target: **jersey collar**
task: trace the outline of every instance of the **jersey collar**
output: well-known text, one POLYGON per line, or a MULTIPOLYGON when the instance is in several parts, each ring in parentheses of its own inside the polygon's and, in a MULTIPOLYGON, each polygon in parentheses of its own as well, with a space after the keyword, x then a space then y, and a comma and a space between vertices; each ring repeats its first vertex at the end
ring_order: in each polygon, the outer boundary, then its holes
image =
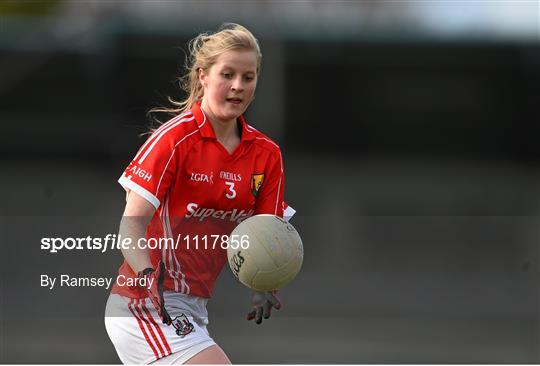
MULTIPOLYGON (((211 138, 216 139, 216 136, 212 126, 209 120, 202 109, 201 110, 200 102, 198 102, 193 105, 192 110, 198 127, 203 138, 211 138)), ((247 124, 247 123, 242 115, 236 120, 240 123, 242 131, 241 142, 253 140, 255 139, 255 129, 247 124)))

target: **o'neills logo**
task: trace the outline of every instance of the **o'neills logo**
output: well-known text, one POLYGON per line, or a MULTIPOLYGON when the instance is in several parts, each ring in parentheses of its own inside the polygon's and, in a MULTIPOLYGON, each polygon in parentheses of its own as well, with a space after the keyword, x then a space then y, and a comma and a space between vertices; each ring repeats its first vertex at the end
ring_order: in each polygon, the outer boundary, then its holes
POLYGON ((186 207, 188 211, 185 216, 187 218, 198 218, 200 222, 209 217, 217 219, 226 220, 239 223, 248 218, 252 216, 254 213, 253 209, 247 210, 241 210, 235 209, 228 211, 221 210, 217 210, 212 208, 199 208, 198 204, 194 203, 189 203, 186 207))
POLYGON ((242 179, 241 174, 237 173, 228 172, 224 171, 220 171, 220 178, 225 180, 234 181, 241 181, 242 179))

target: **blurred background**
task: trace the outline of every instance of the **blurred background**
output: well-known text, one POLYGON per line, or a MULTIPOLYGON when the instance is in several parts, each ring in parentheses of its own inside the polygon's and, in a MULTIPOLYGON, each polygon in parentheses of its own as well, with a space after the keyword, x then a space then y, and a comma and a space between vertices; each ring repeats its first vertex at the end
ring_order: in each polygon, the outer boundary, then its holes
POLYGON ((120 253, 69 252, 50 254, 40 250, 40 238, 115 234, 124 205, 124 193, 116 180, 142 143, 149 123, 145 113, 154 106, 165 105, 167 96, 182 97, 176 79, 183 71, 187 42, 201 32, 216 30, 223 22, 238 22, 249 28, 260 41, 264 62, 255 100, 246 115, 249 122, 281 144, 287 177, 286 199, 298 212, 292 221, 304 238, 305 266, 297 279, 280 293, 285 307, 260 327, 243 320, 250 306, 249 295, 225 268, 209 306, 211 334, 235 363, 540 363, 539 313, 540 203, 540 13, 538 1, 26 1, 1 0, 0 5, 0 188, 4 194, 0 209, 1 266, 0 271, 0 363, 119 363, 102 321, 108 291, 100 288, 46 290, 40 286, 40 275, 114 276, 121 261, 120 253))

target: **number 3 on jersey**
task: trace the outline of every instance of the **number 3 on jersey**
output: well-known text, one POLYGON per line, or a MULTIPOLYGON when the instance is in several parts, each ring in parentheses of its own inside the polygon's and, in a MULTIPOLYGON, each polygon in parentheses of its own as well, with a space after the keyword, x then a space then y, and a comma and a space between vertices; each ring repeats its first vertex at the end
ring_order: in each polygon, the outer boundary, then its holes
POLYGON ((236 192, 234 188, 234 182, 225 182, 225 183, 229 188, 229 190, 228 193, 224 196, 229 199, 234 199, 236 196, 236 192))

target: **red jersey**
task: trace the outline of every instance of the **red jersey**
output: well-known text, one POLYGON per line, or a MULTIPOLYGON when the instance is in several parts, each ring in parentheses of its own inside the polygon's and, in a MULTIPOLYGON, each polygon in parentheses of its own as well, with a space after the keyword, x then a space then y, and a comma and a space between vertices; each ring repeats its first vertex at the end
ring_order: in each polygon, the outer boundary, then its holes
MULTIPOLYGON (((146 232, 146 239, 172 238, 172 242, 149 249, 151 262, 155 266, 159 260, 165 262, 166 270, 164 289, 207 298, 211 296, 215 281, 227 260, 227 254, 221 243, 221 237, 214 241, 220 235, 228 235, 239 222, 253 215, 266 213, 283 217, 285 205, 283 198, 284 186, 283 164, 279 147, 265 135, 248 125, 241 115, 237 121, 241 134, 241 142, 231 154, 217 140, 212 126, 198 103, 190 111, 175 117, 156 130, 142 146, 119 180, 120 184, 128 191, 134 191, 154 205, 157 209, 146 232)), ((146 292, 139 287, 121 286, 116 282, 111 292, 134 298, 146 297, 146 292)), ((128 277, 137 277, 125 260, 119 270, 119 274, 128 277)))

